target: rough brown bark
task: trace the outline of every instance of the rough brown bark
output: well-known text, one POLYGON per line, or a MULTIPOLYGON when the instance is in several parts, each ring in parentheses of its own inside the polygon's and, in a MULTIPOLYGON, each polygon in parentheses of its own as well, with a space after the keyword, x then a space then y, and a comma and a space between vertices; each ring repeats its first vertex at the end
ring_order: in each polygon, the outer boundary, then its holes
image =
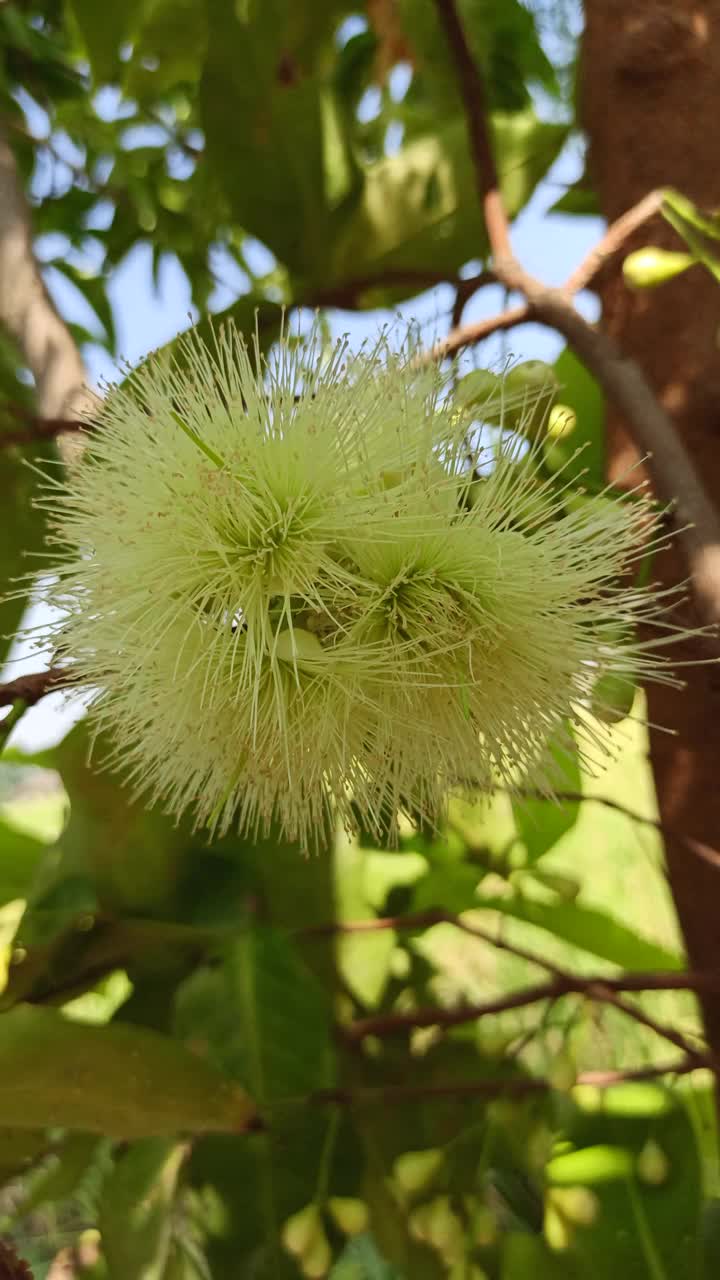
POLYGON ((59 314, 46 289, 35 257, 27 201, 21 186, 13 151, 4 133, 0 129, 0 323, 15 340, 35 380, 37 410, 42 418, 70 417, 92 411, 96 399, 87 389, 87 372, 68 326, 59 314))
MULTIPOLYGON (((720 0, 586 0, 581 77, 581 113, 590 143, 589 167, 604 217, 614 219, 652 189, 672 184, 704 207, 720 206, 720 168, 716 161, 715 123, 720 117, 720 0)), ((713 501, 720 506, 720 286, 699 266, 656 291, 634 294, 625 287, 617 264, 598 281, 605 328, 627 354, 637 360, 682 435, 713 501)), ((651 755, 662 820, 669 827, 683 831, 717 850, 720 846, 720 671, 711 665, 687 670, 687 690, 649 689, 649 720, 662 729, 651 730, 651 755)), ((720 970, 720 870, 670 838, 666 843, 668 873, 691 964, 698 969, 720 970)), ((616 413, 609 413, 609 475, 620 478, 636 453, 616 413)), ((683 247, 660 217, 640 232, 627 251, 649 243, 676 248, 683 247)), ((720 997, 708 995, 702 1000, 707 1032, 712 1049, 720 1051, 720 997)), ((683 575, 678 557, 668 552, 656 564, 657 577, 676 583, 683 575)), ((687 645, 682 658, 698 657, 699 648, 687 645)))

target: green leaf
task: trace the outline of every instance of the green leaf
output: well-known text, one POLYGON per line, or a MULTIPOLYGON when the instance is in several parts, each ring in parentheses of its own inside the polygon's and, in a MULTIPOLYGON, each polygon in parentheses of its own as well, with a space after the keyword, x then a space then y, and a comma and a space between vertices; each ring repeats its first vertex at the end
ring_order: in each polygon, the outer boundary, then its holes
POLYGON ((119 1158, 104 1185, 100 1204, 98 1225, 101 1233, 104 1254, 108 1268, 108 1280, 126 1280, 131 1276, 141 1280, 163 1280, 172 1238, 172 1212, 180 1171, 189 1150, 185 1144, 166 1138, 148 1138, 134 1144, 119 1158))
POLYGON ((0 813, 0 905, 21 898, 27 898, 36 876, 39 867, 47 855, 47 844, 20 830, 0 813))
POLYGON ((484 909, 490 908, 510 917, 532 924, 575 946, 596 956, 632 971, 651 969, 681 970, 685 965, 682 957, 659 944, 643 937, 612 916, 600 910, 575 903, 547 903, 518 897, 509 898, 481 898, 476 905, 484 909))
MULTIPOLYGON (((560 838, 573 828, 580 814, 580 803, 571 801, 558 801, 522 797, 512 801, 513 812, 518 833, 527 850, 528 862, 531 866, 553 847, 560 838)), ((582 777, 576 742, 571 738, 561 746, 553 747, 550 752, 554 784, 558 790, 582 794, 582 777)))
POLYGON ((144 0, 122 0, 118 3, 100 5, 94 0, 68 0, 87 49, 95 79, 99 82, 117 80, 120 71, 119 54, 120 46, 131 38, 144 0))
MULTIPOLYGON (((685 1111, 669 1091, 654 1083, 628 1083, 600 1091, 591 1091, 583 1108, 567 1121, 568 1137, 578 1148, 551 1160, 547 1167, 546 1235, 564 1255, 576 1261, 581 1280, 612 1280, 620 1274, 643 1280, 675 1280, 676 1275, 698 1280, 700 1273, 700 1224, 701 1190, 700 1164, 692 1126, 685 1111)), ((577 1090, 578 1098, 584 1098, 587 1091, 577 1090)))
POLYGON ((207 15, 204 0, 156 0, 153 5, 145 5, 132 54, 125 69, 124 88, 128 97, 139 99, 146 97, 153 99, 181 82, 194 84, 200 77, 207 46, 207 15))
MULTIPOLYGON (((362 190, 334 217, 335 240, 327 246, 327 266, 337 282, 391 269, 456 273, 462 263, 487 252, 487 236, 478 206, 464 118, 459 117, 405 145, 396 155, 385 157, 367 169, 362 190)), ((531 110, 509 114, 495 113, 491 122, 500 175, 501 189, 509 216, 514 217, 526 203, 536 185, 559 152, 567 133, 565 126, 541 123, 531 110)))
MULTIPOLYGON (((46 522, 43 512, 31 506, 40 484, 39 474, 25 465, 28 457, 43 463, 55 455, 52 445, 29 446, 23 458, 19 450, 2 447, 0 434, 0 491, 3 495, 5 525, 0 543, 0 666, 5 661, 27 604, 30 587, 29 581, 23 585, 17 581, 29 573, 34 563, 29 559, 43 548, 46 522)), ((4 430, 4 423, 0 423, 0 433, 4 430)))
POLYGON ((663 212, 666 216, 671 211, 684 221, 711 239, 720 240, 720 212, 705 213, 681 193, 669 187, 664 192, 663 201, 664 205, 663 212))
POLYGON ((602 214, 596 193, 590 186, 584 174, 577 182, 568 187, 563 195, 548 210, 548 214, 561 214, 575 216, 588 216, 600 218, 602 214))
POLYGON ((286 1097, 300 1097, 331 1082, 332 1061, 329 1010, 326 998, 316 980, 303 964, 289 941, 268 927, 255 926, 243 931, 227 954, 227 969, 230 991, 237 1020, 237 1076, 259 1102, 286 1097))
POLYGON ((323 126, 319 84, 301 63, 298 51, 287 44, 290 7, 288 0, 271 0, 253 9, 252 18, 244 18, 242 7, 227 4, 225 0, 208 0, 209 44, 200 90, 202 121, 206 134, 206 160, 223 186, 232 206, 233 217, 245 230, 261 239, 285 264, 302 274, 318 273, 328 251, 325 236, 326 212, 323 164, 323 126))
POLYGON ((173 1040, 145 1030, 119 1024, 96 1027, 73 1023, 51 1008, 18 1006, 0 1016, 0 1070, 4 1082, 0 1102, 0 1124, 12 1129, 58 1126, 131 1139, 181 1131, 236 1131, 249 1124, 255 1109, 245 1093, 173 1040))
POLYGON ((605 408, 603 395, 596 381, 573 352, 566 348, 561 353, 553 367, 559 385, 558 400, 575 412, 577 421, 568 436, 552 439, 553 472, 562 469, 563 484, 572 479, 600 490, 605 485, 605 408))
POLYGON ((187 827, 178 827, 163 813, 131 799, 130 789, 123 785, 122 773, 103 767, 112 751, 112 740, 106 735, 92 737, 86 722, 80 722, 57 748, 57 765, 70 800, 70 818, 59 842, 64 857, 61 873, 92 877, 100 906, 116 911, 141 914, 165 911, 173 893, 189 837, 187 827))
POLYGON ((77 1191, 98 1155, 105 1145, 95 1134, 72 1133, 54 1148, 51 1159, 24 1181, 23 1193, 16 1207, 14 1217, 24 1217, 46 1204, 56 1206, 69 1199, 77 1191))
POLYGON ((714 1280, 720 1272, 720 1199, 715 1198, 707 1202, 703 1207, 701 1233, 703 1252, 703 1280, 714 1280))
POLYGON ((47 1154, 51 1146, 46 1132, 41 1130, 36 1131, 1 1128, 0 1133, 0 1187, 21 1176, 27 1177, 31 1164, 47 1154))
MULTIPOLYGON (((382 998, 389 977, 391 956, 396 943, 396 936, 393 930, 384 930, 366 935, 347 933, 337 939, 337 960, 339 971, 350 990, 367 1007, 377 1007, 382 998)), ((355 841, 338 839, 335 858, 336 891, 338 919, 342 921, 364 919, 373 914, 373 909, 368 899, 365 872, 366 851, 360 848, 355 841)))
POLYGON ((503 1239, 501 1280, 581 1280, 573 1260, 552 1253, 543 1239, 527 1232, 518 1232, 510 1231, 503 1239))
POLYGON ((330 1273, 330 1280, 401 1280, 399 1274, 382 1258, 371 1236, 361 1235, 350 1241, 330 1273))

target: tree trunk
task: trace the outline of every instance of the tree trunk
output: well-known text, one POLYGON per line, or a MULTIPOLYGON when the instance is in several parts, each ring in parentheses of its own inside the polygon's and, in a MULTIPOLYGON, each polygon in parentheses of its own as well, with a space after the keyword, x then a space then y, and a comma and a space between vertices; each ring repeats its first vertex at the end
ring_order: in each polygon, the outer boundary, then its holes
MULTIPOLYGON (((720 169, 715 132, 720 118, 720 0, 586 0, 581 75, 581 117, 589 139, 589 168, 604 217, 613 220, 653 188, 672 185, 704 207, 720 207, 720 169)), ((598 282, 605 328, 639 364, 675 421, 713 500, 720 505, 720 285, 700 266, 654 291, 633 293, 626 289, 617 262, 598 282)), ((661 816, 666 826, 689 834, 713 849, 720 849, 720 670, 714 666, 689 667, 685 691, 650 688, 651 754, 661 816)), ((720 970, 720 854, 715 865, 668 837, 666 851, 669 880, 692 967, 720 970)), ((610 477, 618 481, 636 455, 617 415, 609 412, 608 455, 610 477)), ((660 217, 639 233, 627 251, 650 243, 669 248, 684 247, 660 217)), ((712 1049, 720 1055, 720 997, 710 995, 702 1002, 707 1036, 712 1049)), ((655 576, 670 584, 687 576, 676 552, 658 557, 655 576)), ((686 644, 680 658, 698 657, 698 647, 686 644)))

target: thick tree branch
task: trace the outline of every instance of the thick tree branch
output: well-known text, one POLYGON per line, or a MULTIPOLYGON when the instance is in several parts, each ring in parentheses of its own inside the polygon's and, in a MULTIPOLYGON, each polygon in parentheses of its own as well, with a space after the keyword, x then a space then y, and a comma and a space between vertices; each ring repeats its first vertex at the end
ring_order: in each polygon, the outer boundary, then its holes
POLYGON ((63 667, 52 667, 46 671, 34 672, 17 678, 4 684, 0 684, 0 707, 14 704, 18 702, 23 703, 26 708, 34 705, 47 694, 61 687, 72 683, 72 673, 63 667))
MULTIPOLYGON (((696 604, 702 623, 716 627, 720 622, 720 519, 667 413, 655 397, 640 368, 622 355, 608 336, 589 325, 573 305, 565 290, 549 287, 526 272, 512 253, 507 217, 500 197, 489 131, 483 81, 468 46, 454 0, 434 0, 456 64, 480 198, 493 257, 493 268, 500 282, 523 295, 533 317, 562 334, 624 416, 631 435, 648 460, 648 467, 658 498, 673 505, 678 538, 691 573, 696 604)), ((574 276, 583 287, 589 265, 574 276)))
POLYGON ((43 440, 52 439, 64 434, 86 430, 89 424, 84 420, 69 418, 44 418, 17 405, 7 405, 4 410, 6 417, 24 422, 24 426, 7 430, 0 429, 0 447, 16 446, 21 447, 31 445, 43 440))
POLYGON ((18 344, 24 359, 35 379, 38 414, 44 418, 74 418, 92 411, 95 398, 87 387, 88 376, 80 354, 68 328, 55 307, 44 284, 34 253, 27 203, 19 180, 14 155, 4 133, 0 129, 0 323, 18 344))

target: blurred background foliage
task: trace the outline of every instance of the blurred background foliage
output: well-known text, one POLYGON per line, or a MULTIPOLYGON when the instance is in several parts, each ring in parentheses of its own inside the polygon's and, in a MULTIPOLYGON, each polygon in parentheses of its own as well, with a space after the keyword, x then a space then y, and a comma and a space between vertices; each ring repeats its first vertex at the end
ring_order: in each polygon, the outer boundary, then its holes
MULTIPOLYGON (((29 756, 10 741, 0 764, 0 1066, 0 1228, 42 1277, 72 1275, 101 1280, 276 1280, 331 1275, 334 1280, 559 1280, 711 1280, 720 1259, 716 1133, 710 1078, 701 1070, 676 1079, 576 1084, 583 1073, 654 1069, 673 1053, 654 1030, 581 992, 463 1022, 358 1038, 351 1025, 360 1019, 493 1001, 548 977, 548 965, 583 976, 681 968, 685 961, 664 879, 640 695, 614 730, 615 762, 597 779, 572 760, 562 807, 541 800, 452 803, 446 828, 434 835, 406 825, 398 850, 342 835, 313 860, 277 840, 215 842, 133 804, 117 779, 88 766, 88 735, 80 722, 57 747, 29 756), (353 932, 350 923, 390 917, 395 926, 353 932)), ((30 194, 36 249, 49 283, 63 277, 86 319, 72 326, 78 345, 118 354, 108 284, 130 250, 147 243, 156 275, 169 254, 183 269, 203 328, 219 281, 236 296, 219 311, 269 347, 279 334, 283 308, 392 308, 437 284, 479 274, 486 249, 454 69, 429 0, 234 0, 21 0, 0 4, 0 112, 30 194)), ((511 217, 519 215, 576 128, 573 90, 579 13, 573 3, 462 0, 462 18, 486 80, 503 195, 511 217)), ((603 405, 596 384, 566 352, 555 369, 578 434, 550 439, 538 465, 547 479, 585 442, 583 485, 602 483, 603 405)), ((3 588, 44 541, 26 458, 57 456, 52 444, 0 451, 6 521, 0 551, 3 588)), ((0 335, 0 433, 32 413, 32 380, 8 339, 0 335)), ((638 996, 637 1006, 699 1045, 699 1017, 689 994, 638 996)), ((593 192, 581 181, 558 201, 566 213, 594 212, 593 192)), ((25 603, 0 605, 5 658, 25 603)))

